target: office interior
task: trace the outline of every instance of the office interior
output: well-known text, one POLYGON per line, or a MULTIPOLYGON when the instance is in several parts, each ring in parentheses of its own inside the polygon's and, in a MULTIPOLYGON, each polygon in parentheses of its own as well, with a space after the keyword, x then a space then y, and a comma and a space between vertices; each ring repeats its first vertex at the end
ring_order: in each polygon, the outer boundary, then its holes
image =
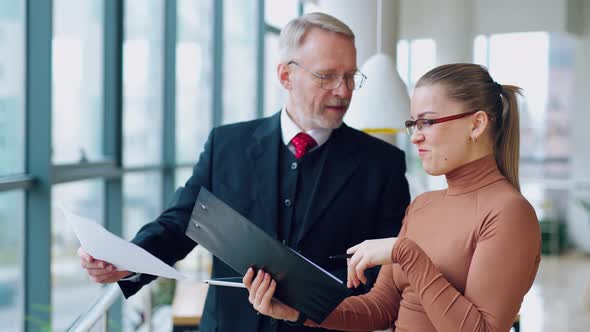
MULTIPOLYGON (((216 126, 268 116, 282 109, 285 93, 277 81, 278 39, 282 27, 291 19, 308 12, 320 11, 336 16, 351 26, 356 35, 359 68, 376 53, 386 53, 393 61, 409 95, 420 75, 440 64, 468 61, 486 66, 499 83, 521 85, 521 192, 533 204, 541 225, 543 257, 536 280, 524 300, 516 329, 523 332, 590 331, 590 150, 587 146, 590 134, 590 0, 313 0, 0 0, 0 331, 171 331, 182 315, 197 326, 204 294, 200 281, 208 276, 211 257, 205 249, 198 247, 175 267, 191 276, 192 285, 161 278, 125 302, 115 286, 94 285, 79 266, 78 240, 58 207, 62 206, 95 221, 124 239, 130 239, 141 226, 155 219, 189 177, 210 130, 216 126)), ((427 177, 407 136, 395 134, 394 143, 405 151, 412 195, 446 187, 444 177, 427 177)), ((363 121, 372 116, 370 108, 348 114, 352 125, 364 130, 363 121)), ((384 104, 399 116, 408 111, 384 104)), ((396 128, 397 123, 384 122, 387 127, 396 128)))

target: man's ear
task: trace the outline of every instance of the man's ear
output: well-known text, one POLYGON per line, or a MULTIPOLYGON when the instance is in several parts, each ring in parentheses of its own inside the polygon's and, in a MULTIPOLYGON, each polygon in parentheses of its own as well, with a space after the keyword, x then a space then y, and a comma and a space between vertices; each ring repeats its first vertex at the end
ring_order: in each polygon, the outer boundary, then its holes
POLYGON ((481 111, 478 111, 473 117, 471 135, 471 139, 476 140, 483 134, 489 122, 488 116, 485 112, 481 111))
POLYGON ((286 64, 280 63, 277 67, 277 75, 280 83, 286 90, 290 90, 292 87, 292 83, 290 73, 291 75, 290 67, 286 64))

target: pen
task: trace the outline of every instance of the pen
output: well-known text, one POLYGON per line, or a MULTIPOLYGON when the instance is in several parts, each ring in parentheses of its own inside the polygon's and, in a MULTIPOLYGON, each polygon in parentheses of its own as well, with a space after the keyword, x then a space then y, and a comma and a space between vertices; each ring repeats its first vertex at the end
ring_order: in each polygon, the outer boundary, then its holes
POLYGON ((352 257, 354 255, 352 254, 339 254, 341 255, 337 255, 329 256, 330 259, 347 259, 352 257))

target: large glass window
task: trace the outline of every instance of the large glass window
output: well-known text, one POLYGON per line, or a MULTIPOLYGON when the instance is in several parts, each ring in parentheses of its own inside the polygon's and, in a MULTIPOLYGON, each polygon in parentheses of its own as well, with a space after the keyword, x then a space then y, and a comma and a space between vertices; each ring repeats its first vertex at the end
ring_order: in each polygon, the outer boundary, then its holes
POLYGON ((148 172, 144 173, 132 173, 124 176, 123 185, 124 209, 124 216, 123 233, 125 239, 132 239, 139 229, 145 224, 154 220, 161 212, 162 208, 161 189, 162 185, 161 176, 158 172, 148 172))
POLYGON ((474 42, 474 61, 488 67, 492 76, 500 83, 517 85, 523 89, 524 97, 519 98, 521 151, 520 172, 522 193, 534 206, 540 221, 543 234, 543 253, 557 253, 564 247, 563 236, 565 223, 569 207, 576 204, 576 197, 571 197, 568 187, 564 181, 570 177, 571 135, 574 83, 574 55, 575 43, 574 38, 561 34, 541 32, 501 34, 487 36, 478 36, 474 42))
POLYGON ((23 268, 22 270, 23 260, 24 216, 24 193, 21 191, 13 192, 0 192, 0 332, 7 332, 20 331, 23 319, 23 268))
POLYGON ((150 164, 160 164, 162 157, 162 121, 163 117, 162 108, 163 30, 164 0, 125 0, 125 38, 123 50, 123 97, 124 101, 123 132, 123 161, 125 166, 136 166, 150 164))
MULTIPOLYGON (((411 40, 403 39, 398 41, 397 46, 397 68, 400 76, 406 85, 410 96, 418 79, 428 71, 436 66, 436 42, 432 39, 415 39, 411 40)), ((416 150, 410 142, 409 136, 405 135, 398 135, 398 146, 405 150, 406 154, 406 161, 408 166, 407 177, 410 184, 411 194, 414 197, 428 190, 440 189, 446 187, 446 181, 444 176, 427 176, 422 166, 416 150)))
POLYGON ((284 27, 290 20, 298 16, 299 6, 299 0, 282 0, 278 1, 274 0, 265 0, 265 22, 270 25, 280 28, 284 27))
POLYGON ((0 4, 0 175, 19 173, 24 172, 24 119, 24 52, 25 48, 24 21, 24 0, 2 0, 0 4))
POLYGON ((77 251, 80 243, 59 208, 60 205, 79 215, 103 224, 104 220, 103 214, 104 206, 103 196, 104 190, 104 184, 102 180, 90 180, 58 185, 52 188, 53 205, 51 218, 52 222, 51 251, 52 308, 44 308, 52 312, 52 327, 54 331, 64 331, 80 314, 80 308, 86 308, 100 293, 101 286, 90 281, 85 271, 80 268, 80 263, 77 251))
POLYGON ((265 99, 264 106, 264 114, 267 116, 274 114, 281 109, 286 101, 287 92, 280 84, 277 73, 277 67, 280 61, 279 46, 279 36, 271 33, 267 33, 265 39, 265 91, 264 95, 265 99))
MULTIPOLYGON (((161 176, 159 172, 148 172, 144 173, 131 173, 124 176, 123 181, 123 197, 124 201, 123 220, 123 238, 131 240, 141 227, 154 220, 161 213, 162 207, 161 189, 162 185, 161 176)), ((142 331, 151 323, 146 321, 145 311, 151 308, 150 293, 150 287, 144 287, 140 292, 124 302, 123 314, 123 331, 142 331)))
POLYGON ((54 163, 75 162, 87 160, 95 160, 101 157, 102 151, 102 123, 103 45, 103 0, 74 1, 64 0, 53 0, 53 6, 54 26, 52 67, 53 91, 52 105, 53 113, 52 131, 53 139, 53 153, 52 158, 54 163))
POLYGON ((397 45, 397 67, 401 77, 410 92, 413 88, 420 77, 428 71, 436 66, 436 42, 432 39, 417 39, 409 40, 401 39, 397 45))
POLYGON ((223 4, 224 11, 223 74, 223 123, 230 123, 254 119, 257 115, 256 98, 256 69, 257 63, 256 59, 257 21, 257 0, 226 0, 223 4))
POLYGON ((212 53, 213 1, 203 1, 180 0, 178 4, 178 18, 176 64, 176 106, 177 110, 176 119, 176 160, 180 163, 191 163, 196 161, 212 126, 212 101, 211 97, 212 75, 212 53))

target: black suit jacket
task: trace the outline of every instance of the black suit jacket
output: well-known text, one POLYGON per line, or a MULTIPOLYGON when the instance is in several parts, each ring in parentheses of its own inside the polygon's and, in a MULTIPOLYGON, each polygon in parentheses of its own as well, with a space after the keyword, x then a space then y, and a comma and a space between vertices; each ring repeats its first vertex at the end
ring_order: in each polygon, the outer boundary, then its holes
MULTIPOLYGON (((344 124, 333 132, 325 147, 326 159, 318 187, 311 201, 311 206, 294 243, 294 249, 340 278, 346 281, 346 262, 329 260, 330 255, 345 253, 346 249, 367 239, 397 236, 409 199, 408 185, 405 176, 405 161, 403 151, 344 124)), ((279 148, 282 143, 279 113, 269 118, 218 127, 212 131, 189 180, 178 192, 174 201, 155 221, 144 226, 132 241, 171 265, 185 256, 197 245, 184 234, 195 201, 201 187, 206 188, 268 233, 276 237, 278 228, 279 182, 278 178, 279 148)), ((287 326, 273 320, 262 322, 262 316, 256 314, 248 300, 246 290, 227 287, 210 287, 201 322, 201 332, 258 331, 260 325, 262 330, 277 330, 304 331, 308 328, 287 326)), ((155 277, 143 274, 138 282, 119 282, 124 294, 128 298, 155 277)), ((238 276, 236 272, 218 259, 213 258, 212 277, 238 276)), ((375 270, 369 279, 375 280, 375 270)))

